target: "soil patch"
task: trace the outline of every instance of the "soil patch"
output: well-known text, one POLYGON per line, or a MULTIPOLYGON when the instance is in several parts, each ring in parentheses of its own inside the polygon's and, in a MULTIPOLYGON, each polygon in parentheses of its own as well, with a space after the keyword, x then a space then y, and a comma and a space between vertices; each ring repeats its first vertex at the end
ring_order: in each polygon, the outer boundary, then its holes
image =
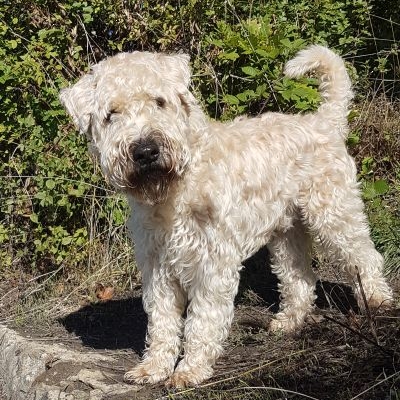
MULTIPOLYGON (((347 399, 396 400, 400 398, 400 313, 397 308, 387 314, 375 313, 370 317, 359 314, 350 288, 344 284, 335 282, 335 277, 321 270, 323 278, 318 284, 318 296, 316 312, 299 332, 292 335, 273 335, 268 332, 268 325, 278 307, 279 299, 276 279, 265 266, 268 255, 264 249, 253 258, 245 263, 239 294, 236 301, 235 317, 224 355, 218 360, 213 378, 200 387, 183 391, 169 391, 161 385, 146 385, 127 394, 115 394, 109 399, 151 399, 162 398, 215 399, 301 399, 305 398, 324 399, 347 399)), ((61 343, 79 352, 111 355, 114 362, 85 364, 84 368, 101 371, 105 378, 104 383, 122 383, 123 373, 137 363, 144 348, 147 319, 142 307, 140 291, 134 291, 121 298, 116 298, 102 303, 85 305, 54 321, 44 329, 40 324, 18 327, 18 331, 27 337, 40 341, 61 343)), ((64 375, 77 374, 82 367, 77 359, 76 363, 50 363, 47 373, 41 378, 52 384, 64 375)), ((68 390, 85 390, 88 381, 78 379, 68 390)), ((394 282, 395 291, 398 299, 399 284, 394 282)))

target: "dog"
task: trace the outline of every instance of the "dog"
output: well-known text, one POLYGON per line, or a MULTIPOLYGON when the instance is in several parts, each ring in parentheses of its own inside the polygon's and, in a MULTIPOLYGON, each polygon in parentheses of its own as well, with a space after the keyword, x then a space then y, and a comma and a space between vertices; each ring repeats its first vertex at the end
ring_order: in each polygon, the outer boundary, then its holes
POLYGON ((271 331, 292 331, 299 328, 314 307, 316 278, 311 268, 311 241, 315 238, 333 261, 342 265, 353 283, 359 306, 364 307, 363 294, 369 307, 389 306, 392 300, 392 292, 383 275, 383 259, 372 243, 356 177, 356 165, 346 149, 348 108, 353 96, 351 85, 343 60, 330 50, 317 44, 299 52, 285 67, 286 76, 296 78, 314 71, 318 78, 322 102, 314 113, 295 115, 268 112, 256 117, 241 117, 226 123, 210 121, 189 89, 191 74, 188 55, 142 52, 122 53, 108 58, 96 65, 74 85, 61 91, 60 98, 79 131, 87 135, 90 149, 98 159, 107 180, 118 190, 125 193, 132 210, 128 225, 135 247, 135 257, 143 282, 143 304, 148 317, 147 345, 142 361, 124 376, 126 381, 140 383, 166 382, 169 387, 184 387, 198 384, 211 377, 216 359, 221 355, 232 321, 242 262, 266 244, 271 255, 273 272, 279 277, 281 298, 280 309, 270 326, 271 331))

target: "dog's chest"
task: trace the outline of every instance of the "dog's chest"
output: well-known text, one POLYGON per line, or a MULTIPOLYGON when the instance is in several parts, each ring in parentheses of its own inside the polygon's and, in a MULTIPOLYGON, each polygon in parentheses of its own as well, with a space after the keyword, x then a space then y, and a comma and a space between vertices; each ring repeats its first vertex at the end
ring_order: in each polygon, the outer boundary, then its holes
POLYGON ((240 207, 233 201, 223 209, 208 199, 197 198, 193 202, 171 206, 166 205, 159 209, 148 209, 144 212, 137 208, 133 213, 129 224, 132 231, 135 245, 135 252, 139 268, 160 268, 180 281, 183 286, 188 286, 207 270, 240 267, 242 261, 252 254, 263 245, 267 243, 277 224, 282 223, 282 218, 285 213, 285 204, 278 201, 266 209, 243 203, 240 207), (270 208, 277 208, 273 213, 270 208))

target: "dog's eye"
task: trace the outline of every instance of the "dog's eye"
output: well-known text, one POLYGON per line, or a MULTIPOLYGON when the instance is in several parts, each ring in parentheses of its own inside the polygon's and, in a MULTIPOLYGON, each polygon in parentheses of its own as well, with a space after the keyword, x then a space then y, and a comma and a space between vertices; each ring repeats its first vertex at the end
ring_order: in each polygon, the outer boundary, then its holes
POLYGON ((156 103, 159 108, 165 108, 166 102, 166 100, 164 98, 160 97, 156 97, 155 100, 156 103))
POLYGON ((115 110, 110 110, 107 114, 104 120, 105 123, 110 123, 113 115, 115 115, 119 113, 115 110))

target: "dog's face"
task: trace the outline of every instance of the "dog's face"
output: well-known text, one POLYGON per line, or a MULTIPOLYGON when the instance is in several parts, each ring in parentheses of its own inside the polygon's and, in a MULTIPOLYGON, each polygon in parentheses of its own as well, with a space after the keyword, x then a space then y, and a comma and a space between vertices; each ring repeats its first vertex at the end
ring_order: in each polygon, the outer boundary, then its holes
POLYGON ((91 72, 80 79, 74 86, 62 90, 60 98, 67 111, 72 117, 77 128, 88 137, 90 150, 99 158, 103 172, 108 180, 117 189, 129 193, 141 202, 152 205, 165 201, 171 184, 182 177, 190 161, 190 154, 188 142, 189 128, 189 117, 194 100, 188 90, 190 77, 189 58, 185 55, 171 55, 142 52, 123 53, 105 60, 94 66, 91 72))

